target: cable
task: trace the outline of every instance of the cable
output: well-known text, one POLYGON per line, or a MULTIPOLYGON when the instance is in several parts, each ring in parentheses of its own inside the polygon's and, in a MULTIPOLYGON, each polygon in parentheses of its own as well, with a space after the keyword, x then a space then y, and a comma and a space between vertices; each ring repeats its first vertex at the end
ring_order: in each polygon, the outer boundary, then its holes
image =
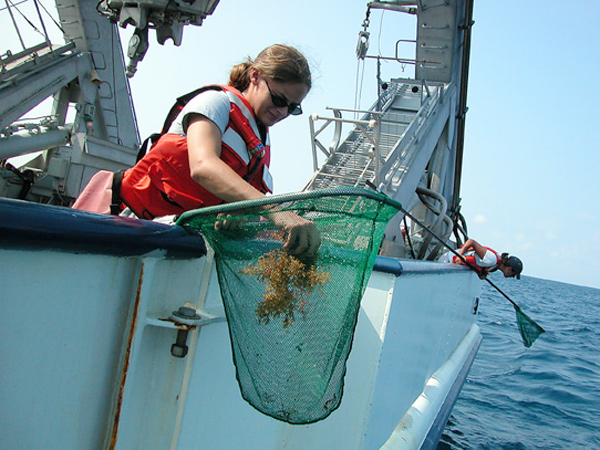
MULTIPOLYGON (((357 70, 355 84, 355 95, 354 110, 360 110, 360 106, 362 93, 362 89, 364 78, 364 66, 365 68, 364 60, 357 60, 357 70), (359 73, 362 66, 362 73, 360 76, 360 83, 359 80, 359 73)), ((355 121, 358 117, 358 112, 354 112, 354 117, 355 121)))
MULTIPOLYGON (((22 17, 33 29, 41 35, 44 36, 44 35, 17 7, 12 1, 8 0, 6 0, 7 6, 10 4, 10 6, 18 12, 22 17)), ((9 10, 10 12, 10 7, 9 10)))
POLYGON ((60 31, 64 34, 65 32, 61 25, 56 20, 48 10, 43 4, 40 0, 39 4, 44 11, 50 18, 60 31))
POLYGON ((378 56, 382 56, 381 47, 381 37, 383 25, 383 20, 385 12, 385 10, 382 10, 381 14, 379 30, 378 37, 378 56))

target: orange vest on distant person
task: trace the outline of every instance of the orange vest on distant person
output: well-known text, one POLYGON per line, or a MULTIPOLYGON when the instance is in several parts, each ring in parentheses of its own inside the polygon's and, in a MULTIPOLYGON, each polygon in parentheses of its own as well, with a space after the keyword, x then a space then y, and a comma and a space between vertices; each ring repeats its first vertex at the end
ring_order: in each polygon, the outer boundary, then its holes
MULTIPOLYGON (((497 269, 499 263, 500 263, 501 259, 496 251, 488 247, 483 247, 492 252, 495 256, 497 261, 495 265, 488 267, 481 267, 476 264, 476 259, 474 255, 467 256, 463 255, 463 257, 469 264, 480 272, 484 273, 488 273, 497 269)), ((461 259, 457 256, 453 256, 453 262, 458 264, 462 263, 461 259)))
MULTIPOLYGON (((164 134, 146 155, 132 168, 126 171, 123 177, 120 194, 123 202, 139 217, 146 219, 168 215, 179 215, 188 210, 220 204, 224 201, 208 191, 191 178, 186 137, 175 134, 164 134)), ((264 193, 272 192, 272 182, 268 169, 270 161, 269 129, 265 130, 265 139, 262 143, 256 121, 250 105, 238 90, 230 86, 206 86, 205 88, 223 90, 228 95, 230 102, 229 124, 222 136, 222 149, 220 158, 239 175, 255 188, 264 193)))

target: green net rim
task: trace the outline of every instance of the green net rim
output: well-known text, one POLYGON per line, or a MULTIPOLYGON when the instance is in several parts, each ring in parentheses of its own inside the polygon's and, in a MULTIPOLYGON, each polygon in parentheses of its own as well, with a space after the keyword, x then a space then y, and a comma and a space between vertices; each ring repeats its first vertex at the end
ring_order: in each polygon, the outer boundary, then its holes
POLYGON ((375 200, 394 207, 399 210, 403 209, 401 203, 383 194, 362 188, 354 187, 343 187, 339 188, 327 188, 302 192, 273 195, 258 199, 240 201, 197 209, 184 212, 177 220, 175 224, 180 225, 190 219, 195 217, 212 215, 245 209, 278 204, 290 201, 312 199, 324 197, 341 196, 350 196, 363 197, 375 200))

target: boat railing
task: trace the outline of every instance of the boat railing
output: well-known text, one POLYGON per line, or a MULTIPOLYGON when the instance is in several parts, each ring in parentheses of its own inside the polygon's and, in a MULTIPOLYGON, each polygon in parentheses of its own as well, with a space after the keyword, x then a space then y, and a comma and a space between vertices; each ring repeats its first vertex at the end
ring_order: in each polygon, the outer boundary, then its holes
POLYGON ((186 260, 200 258, 207 254, 206 244, 201 236, 188 233, 183 228, 171 226, 151 221, 144 221, 82 211, 69 208, 16 200, 0 198, 0 247, 5 249, 26 250, 81 254, 106 255, 127 258, 149 255, 162 255, 167 259, 181 259, 186 260))

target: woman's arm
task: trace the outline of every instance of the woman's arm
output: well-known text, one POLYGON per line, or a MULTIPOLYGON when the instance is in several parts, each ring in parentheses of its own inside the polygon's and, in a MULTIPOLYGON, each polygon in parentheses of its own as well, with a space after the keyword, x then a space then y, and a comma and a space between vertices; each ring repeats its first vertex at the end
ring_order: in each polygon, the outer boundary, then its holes
MULTIPOLYGON (((224 162, 220 159, 221 149, 221 131, 215 123, 201 115, 193 115, 190 119, 187 131, 188 153, 191 177, 199 184, 213 194, 227 202, 263 198, 264 194, 249 184, 224 162)), ((320 246, 321 238, 313 222, 290 212, 270 213, 268 218, 287 232, 287 238, 283 248, 292 254, 299 256, 312 255, 320 246)))
POLYGON ((479 244, 478 242, 473 239, 468 239, 462 247, 459 252, 459 254, 464 255, 464 253, 472 249, 473 249, 478 256, 483 259, 487 251, 487 249, 479 244))
POLYGON ((206 117, 199 115, 194 115, 190 120, 187 130, 188 153, 191 177, 211 193, 227 202, 255 199, 264 197, 264 194, 249 184, 221 159, 221 132, 217 125, 206 117))

